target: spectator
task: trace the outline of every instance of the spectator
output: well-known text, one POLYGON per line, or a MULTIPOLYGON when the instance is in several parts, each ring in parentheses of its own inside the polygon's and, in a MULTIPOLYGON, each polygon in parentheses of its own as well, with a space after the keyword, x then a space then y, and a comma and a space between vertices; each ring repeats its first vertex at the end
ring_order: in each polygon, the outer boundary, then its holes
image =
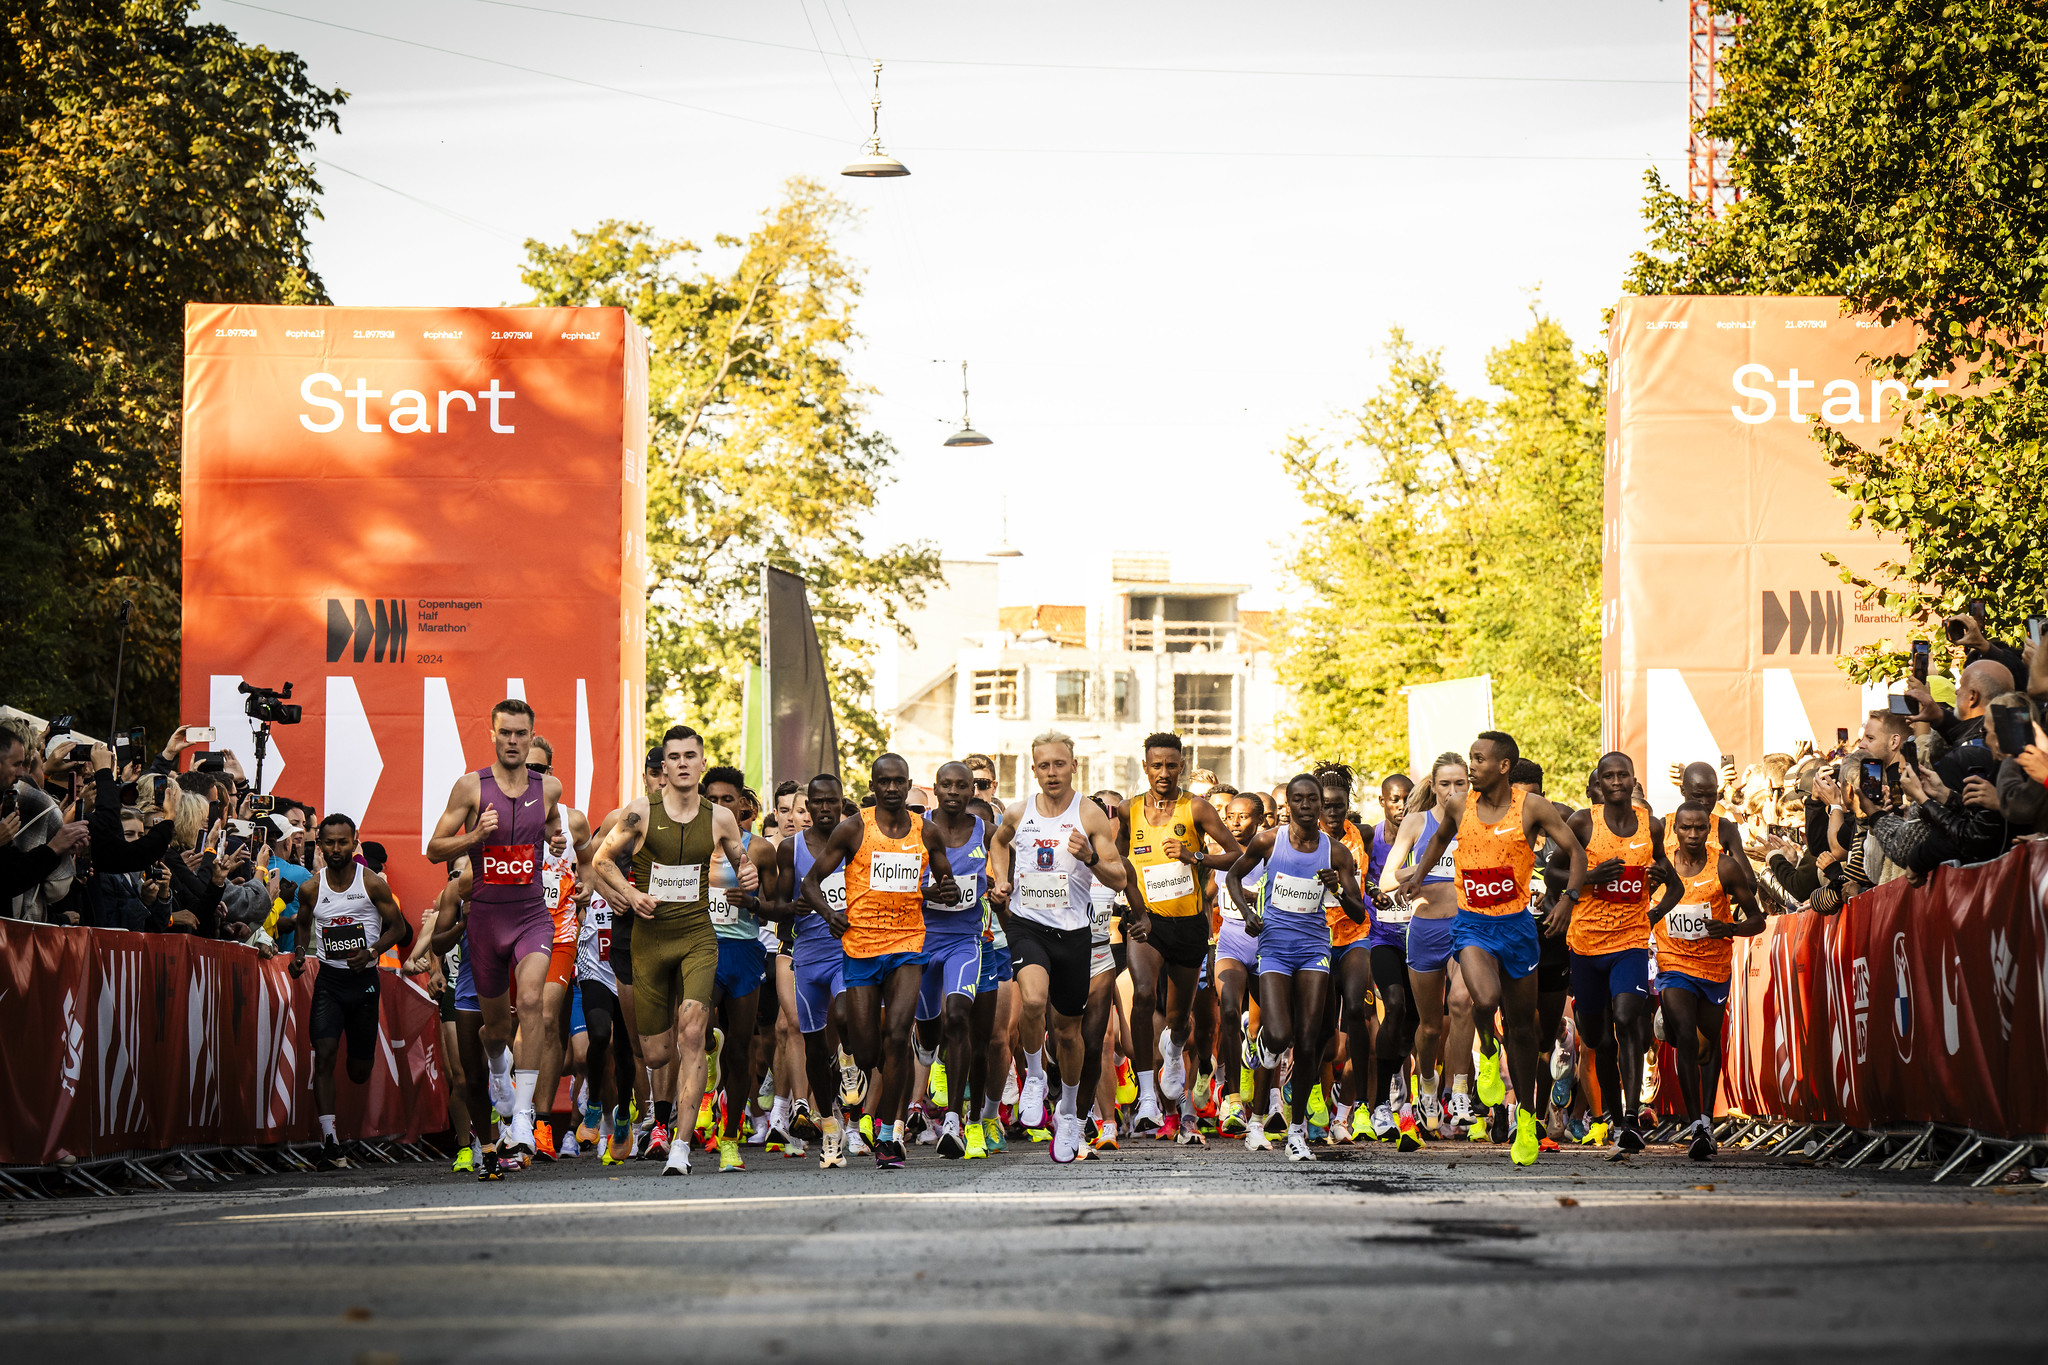
MULTIPOLYGON (((1994 783, 1998 762, 1982 742, 1959 744, 1933 768, 1905 764, 1901 770, 1901 788, 1911 807, 1903 812, 1884 806, 1865 811, 1877 841, 1889 858, 1912 873, 1916 882, 1943 862, 1978 863, 2000 855, 2010 843, 2007 825, 2001 814, 1963 801, 1964 790, 1972 776, 1994 783)), ((1981 665, 2002 671, 2002 665, 1981 665)))
POLYGON ((1986 710, 1992 698, 2014 690, 2014 675, 2006 665, 1988 658, 1981 658, 1966 665, 1957 683, 1955 706, 1951 708, 1935 701, 1926 684, 1918 679, 1908 679, 1904 691, 1920 703, 1920 713, 1912 719, 1916 734, 1925 727, 1937 734, 1950 746, 1982 745, 1986 710))
POLYGON ((170 873, 172 896, 169 928, 175 932, 195 933, 207 938, 218 937, 220 896, 227 880, 227 868, 218 855, 219 828, 207 829, 208 799, 188 790, 179 797, 173 820, 172 856, 165 861, 170 873))
POLYGON ((1986 731, 1986 745, 1999 761, 1996 783, 1988 793, 1973 784, 1965 792, 1965 800, 1999 812, 2009 824, 2012 837, 2041 833, 2048 828, 2048 786, 2029 774, 2023 762, 2027 754, 2042 755, 2044 748, 2039 716, 2026 693, 2012 692, 1995 697, 1991 705, 2026 710, 2033 721, 2035 741, 2019 754, 2005 753, 1993 726, 1986 731))
POLYGON ((14 917, 34 917, 23 912, 33 907, 43 885, 68 862, 71 851, 85 842, 87 831, 83 820, 51 825, 60 818, 49 814, 56 807, 31 776, 31 742, 26 730, 13 722, 0 724, 0 911, 14 917))
MULTIPOLYGON (((96 927, 139 931, 162 932, 169 929, 170 871, 159 861, 145 871, 109 871, 99 868, 87 883, 87 923, 96 927)), ((130 808, 119 811, 119 823, 124 841, 132 847, 145 838, 141 811, 130 808)))

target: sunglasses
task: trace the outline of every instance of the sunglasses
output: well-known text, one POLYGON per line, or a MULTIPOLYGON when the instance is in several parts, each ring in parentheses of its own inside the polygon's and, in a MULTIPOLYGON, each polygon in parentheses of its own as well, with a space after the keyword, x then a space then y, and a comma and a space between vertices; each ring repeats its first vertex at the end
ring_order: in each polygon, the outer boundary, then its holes
POLYGON ((974 785, 977 790, 991 790, 996 785, 993 779, 982 779, 978 778, 974 780, 974 785))
POLYGON ((530 762, 526 765, 529 772, 545 776, 550 774, 551 765, 544 763, 536 763, 530 762))

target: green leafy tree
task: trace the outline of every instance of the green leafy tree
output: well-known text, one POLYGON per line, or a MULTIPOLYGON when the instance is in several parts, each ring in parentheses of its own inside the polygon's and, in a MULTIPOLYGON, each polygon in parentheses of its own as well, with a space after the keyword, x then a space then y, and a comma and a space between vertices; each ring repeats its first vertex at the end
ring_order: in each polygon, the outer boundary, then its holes
POLYGON ((882 750, 888 727, 872 708, 872 648, 855 629, 862 620, 896 621, 938 576, 938 557, 927 544, 869 548, 857 526, 889 479, 894 447, 866 425, 868 388, 848 374, 860 274, 833 241, 853 211, 815 182, 799 177, 745 239, 719 235, 712 245, 737 257, 729 270, 705 268, 696 244, 658 237, 646 225, 609 220, 559 246, 529 240, 523 278, 536 305, 614 305, 627 309, 650 337, 648 496, 650 722, 688 721, 705 734, 714 754, 738 753, 743 679, 758 655, 759 571, 764 562, 803 576, 825 654, 845 763, 856 767, 882 750))
MULTIPOLYGON (((2048 591, 2048 559, 2039 537, 2048 417, 2045 290, 2048 286, 2048 9, 2017 0, 1732 0, 1720 8, 1742 20, 1723 59, 1727 90, 1700 127, 1731 145, 1740 201, 1714 215, 1650 181, 1650 245, 1636 260, 1627 285, 1636 293, 1842 294, 1846 309, 1919 324, 1919 342, 1908 352, 1872 357, 1876 372, 1909 380, 1954 378, 1954 386, 1909 411, 1899 437, 1865 450, 1838 429, 1815 427, 1855 523, 1895 535, 1903 551, 1873 577, 1841 572, 1866 598, 1924 628, 1974 597, 1988 604, 1988 629, 2011 640, 2048 591)), ((1902 656, 1877 648, 1843 661, 1854 677, 1897 676, 1902 656)))
POLYGON ((123 711, 162 736, 177 722, 180 581, 178 452, 185 302, 321 303, 325 294, 309 262, 306 231, 319 189, 308 162, 314 133, 335 126, 343 93, 315 88, 297 56, 242 44, 223 26, 190 23, 186 0, 77 0, 7 7, 0 56, 0 234, 0 434, 9 476, 0 482, 0 531, 8 540, 0 609, 10 624, 5 656, 9 700, 29 708, 99 714, 112 697, 117 609, 124 598, 136 603, 126 655, 123 711))

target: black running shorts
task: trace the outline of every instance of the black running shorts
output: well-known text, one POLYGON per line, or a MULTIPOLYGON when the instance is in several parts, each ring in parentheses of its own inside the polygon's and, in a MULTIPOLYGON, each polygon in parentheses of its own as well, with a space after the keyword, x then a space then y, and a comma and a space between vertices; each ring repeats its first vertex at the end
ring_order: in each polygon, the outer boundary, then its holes
POLYGON ((1150 928, 1146 943, 1172 967, 1198 971, 1205 963, 1209 948, 1209 916, 1205 913, 1183 916, 1164 916, 1153 912, 1149 918, 1150 928))
POLYGON ((371 1057, 376 1044, 379 1015, 379 973, 375 965, 358 972, 321 963, 314 983, 310 1012, 309 1035, 311 1039, 345 1038, 350 1059, 371 1057))
POLYGON ((1054 1012, 1074 1018, 1084 1014, 1089 993, 1092 948, 1090 928, 1056 929, 1014 914, 1009 924, 1010 952, 1014 972, 1020 976, 1024 968, 1035 966, 1046 971, 1048 978, 1048 1005, 1054 1012))
POLYGON ((1539 961, 1537 970, 1538 990, 1540 994, 1568 992, 1571 988, 1571 970, 1570 955, 1565 934, 1561 933, 1554 936, 1543 935, 1539 920, 1539 961))

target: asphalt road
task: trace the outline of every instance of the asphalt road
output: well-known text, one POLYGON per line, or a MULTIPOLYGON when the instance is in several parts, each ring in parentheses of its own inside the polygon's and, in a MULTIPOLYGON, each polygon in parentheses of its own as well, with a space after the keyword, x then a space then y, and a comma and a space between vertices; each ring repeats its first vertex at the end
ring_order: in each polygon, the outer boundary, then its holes
POLYGON ((487 1184, 417 1165, 251 1181, 192 1193, 0 1206, 0 1320, 24 1359, 60 1360, 69 1348, 133 1359, 386 1362, 573 1360, 1083 1361, 1124 1359, 1291 1361, 1311 1352, 1432 1362, 1476 1347, 1505 1359, 1794 1360, 2048 1359, 2048 1188, 2030 1184, 1980 1191, 1926 1185, 1926 1174, 1798 1169, 1736 1154, 1702 1167, 1661 1148, 1618 1165, 1581 1150, 1515 1171, 1504 1148, 1441 1144, 1407 1157, 1379 1148, 1341 1149, 1308 1166, 1230 1146, 1195 1152, 1146 1141, 1087 1164, 1053 1166, 1039 1146, 977 1163, 943 1162, 919 1148, 903 1172, 833 1171, 754 1152, 747 1173, 658 1180, 651 1164, 558 1163, 487 1184))

